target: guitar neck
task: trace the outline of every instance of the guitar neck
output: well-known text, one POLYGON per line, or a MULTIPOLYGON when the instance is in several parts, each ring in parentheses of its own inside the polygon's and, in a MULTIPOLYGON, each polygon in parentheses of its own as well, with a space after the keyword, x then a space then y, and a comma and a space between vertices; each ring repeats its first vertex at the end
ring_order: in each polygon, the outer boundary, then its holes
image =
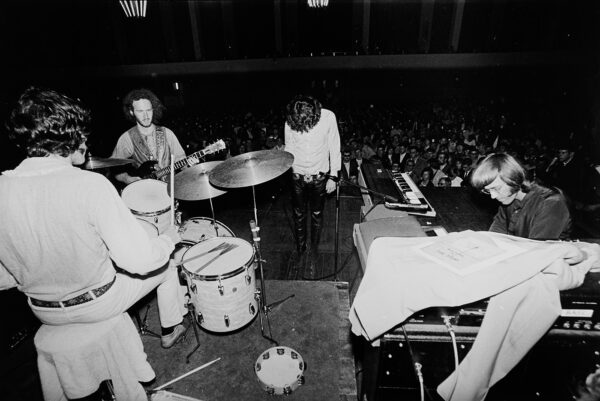
MULTIPOLYGON (((206 152, 204 150, 200 150, 188 156, 187 157, 176 162, 173 165, 176 171, 188 165, 189 160, 194 157, 200 158, 204 156, 206 152)), ((153 174, 154 178, 159 179, 171 173, 171 166, 167 166, 159 170, 158 170, 153 174)))

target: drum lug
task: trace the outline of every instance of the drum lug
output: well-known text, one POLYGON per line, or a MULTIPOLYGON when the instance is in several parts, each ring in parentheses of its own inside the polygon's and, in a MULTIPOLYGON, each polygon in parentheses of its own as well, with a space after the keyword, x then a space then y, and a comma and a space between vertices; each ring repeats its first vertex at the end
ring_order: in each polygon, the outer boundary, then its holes
POLYGON ((154 224, 158 224, 158 219, 159 221, 158 217, 154 217, 154 224))
POLYGON ((223 296, 224 294, 224 288, 221 284, 221 280, 219 278, 219 283, 218 288, 220 295, 223 296))
POLYGON ((251 284, 251 276, 247 274, 245 277, 246 281, 246 284, 249 285, 251 284))
POLYGON ((286 386, 285 388, 284 386, 284 395, 290 395, 292 392, 292 390, 290 386, 286 386))
POLYGON ((197 312, 197 316, 198 324, 202 324, 204 321, 203 316, 201 312, 197 312))
POLYGON ((249 310, 251 316, 252 314, 252 316, 256 313, 256 309, 252 303, 249 304, 249 310))
POLYGON ((197 294, 197 288, 195 283, 192 283, 190 286, 191 291, 195 294, 197 294))
POLYGON ((271 387, 267 387, 267 389, 266 390, 268 395, 274 395, 275 393, 275 389, 271 387))
POLYGON ((254 294, 255 300, 259 301, 261 298, 261 292, 259 288, 258 287, 255 291, 255 296, 254 294))
POLYGON ((230 323, 229 317, 228 315, 224 315, 224 320, 226 327, 229 327, 230 323))
POLYGON ((298 384, 300 385, 304 385, 305 383, 305 378, 303 375, 299 377, 298 380, 298 384))

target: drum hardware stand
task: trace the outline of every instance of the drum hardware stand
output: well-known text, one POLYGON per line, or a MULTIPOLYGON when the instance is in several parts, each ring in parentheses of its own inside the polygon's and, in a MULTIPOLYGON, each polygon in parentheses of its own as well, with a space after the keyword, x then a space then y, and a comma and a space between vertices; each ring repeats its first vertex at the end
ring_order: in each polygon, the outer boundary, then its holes
POLYGON ((216 237, 219 237, 218 228, 215 217, 214 208, 212 200, 212 198, 209 198, 211 212, 212 218, 212 223, 215 231, 216 237))
MULTIPOLYGON (((196 319, 196 312, 194 304, 188 300, 187 307, 188 305, 188 313, 191 325, 192 325, 194 333, 196 340, 196 345, 191 352, 186 355, 186 363, 189 364, 190 358, 200 347, 200 342, 196 319)), ((188 289, 189 292, 189 286, 188 289)))
POLYGON ((160 338, 160 335, 148 329, 147 319, 149 310, 151 306, 147 304, 145 314, 142 320, 140 317, 139 309, 134 309, 133 314, 138 326, 139 334, 142 336, 147 335, 153 337, 160 338))
POLYGON ((269 318, 269 313, 273 306, 279 305, 294 296, 294 294, 272 304, 268 306, 267 301, 265 285, 265 279, 263 267, 263 261, 260 249, 260 235, 259 237, 260 228, 256 223, 258 220, 255 193, 255 188, 252 186, 254 213, 255 220, 250 220, 250 227, 252 234, 260 275, 261 288, 257 291, 257 295, 260 306, 259 316, 262 336, 273 343, 277 346, 280 344, 272 337, 271 325, 269 318), (262 314, 264 314, 267 324, 268 334, 265 333, 265 327, 262 314))

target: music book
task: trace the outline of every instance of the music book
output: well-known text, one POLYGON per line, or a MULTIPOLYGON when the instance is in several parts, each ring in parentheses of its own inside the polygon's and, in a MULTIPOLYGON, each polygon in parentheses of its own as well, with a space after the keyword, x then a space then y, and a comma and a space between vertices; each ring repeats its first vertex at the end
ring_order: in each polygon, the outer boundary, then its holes
POLYGON ((464 231, 465 232, 440 237, 434 242, 428 242, 414 247, 419 253, 431 260, 459 275, 467 275, 484 269, 502 261, 513 257, 525 251, 524 249, 506 241, 499 241, 472 231, 464 231))

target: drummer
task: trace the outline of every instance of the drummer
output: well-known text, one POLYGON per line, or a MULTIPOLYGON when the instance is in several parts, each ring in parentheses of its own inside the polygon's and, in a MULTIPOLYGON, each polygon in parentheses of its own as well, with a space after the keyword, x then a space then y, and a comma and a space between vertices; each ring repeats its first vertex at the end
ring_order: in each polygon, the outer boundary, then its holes
POLYGON ((115 179, 125 184, 129 184, 146 177, 157 169, 168 167, 171 162, 170 157, 172 153, 176 162, 185 158, 186 154, 175 134, 169 128, 157 125, 163 114, 164 107, 156 95, 148 89, 143 88, 130 91, 123 100, 123 111, 126 119, 135 122, 134 126, 120 136, 111 157, 134 160, 137 171, 132 170, 121 172, 115 175, 115 179), (153 160, 157 163, 144 163, 153 160))
POLYGON ((161 344, 166 348, 173 346, 184 334, 183 316, 186 312, 176 269, 166 265, 174 246, 180 239, 176 229, 172 228, 150 240, 105 176, 72 167, 84 163, 89 124, 89 112, 80 103, 54 91, 30 88, 21 96, 8 124, 12 138, 21 143, 29 155, 16 169, 3 172, 0 180, 0 290, 16 287, 28 296, 28 303, 33 312, 44 324, 57 325, 104 321, 125 312, 138 300, 157 287, 158 311, 162 329, 161 344), (114 266, 118 266, 129 274, 117 272, 114 266))

